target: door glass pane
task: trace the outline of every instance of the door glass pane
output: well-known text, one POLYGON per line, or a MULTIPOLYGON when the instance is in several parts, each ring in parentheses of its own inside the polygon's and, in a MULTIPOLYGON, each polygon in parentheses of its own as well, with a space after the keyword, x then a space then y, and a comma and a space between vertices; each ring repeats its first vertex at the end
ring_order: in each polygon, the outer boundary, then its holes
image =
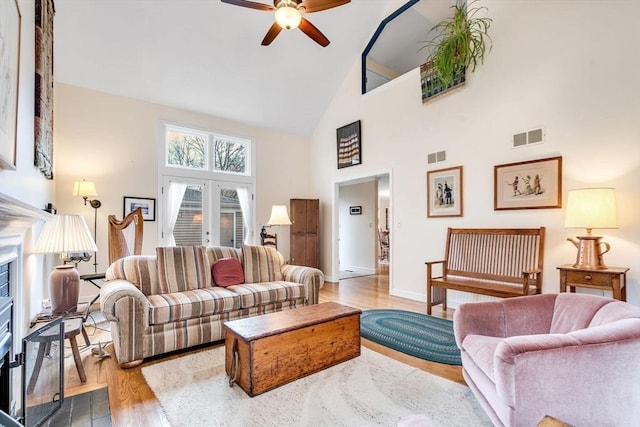
POLYGON ((203 187, 198 185, 188 185, 181 203, 173 233, 176 245, 178 246, 195 245, 201 245, 203 233, 203 187))
POLYGON ((220 245, 238 248, 242 246, 245 234, 245 228, 243 223, 242 212, 236 189, 230 189, 220 188, 220 245))

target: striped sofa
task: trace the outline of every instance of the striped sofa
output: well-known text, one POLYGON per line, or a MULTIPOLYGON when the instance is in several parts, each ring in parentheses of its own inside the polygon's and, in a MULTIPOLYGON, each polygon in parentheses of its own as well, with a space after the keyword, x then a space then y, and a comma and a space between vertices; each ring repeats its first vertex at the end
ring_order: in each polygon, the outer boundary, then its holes
POLYGON ((182 246, 180 247, 157 247, 156 256, 135 255, 119 259, 108 268, 105 283, 100 292, 101 309, 110 324, 115 353, 120 367, 127 368, 140 364, 144 358, 223 339, 223 325, 225 321, 318 303, 319 289, 324 285, 324 275, 319 269, 286 264, 284 257, 274 248, 259 246, 245 246, 241 249, 225 247, 182 246), (243 267, 244 283, 225 287, 217 286, 212 274, 213 263, 224 258, 236 258, 243 267))

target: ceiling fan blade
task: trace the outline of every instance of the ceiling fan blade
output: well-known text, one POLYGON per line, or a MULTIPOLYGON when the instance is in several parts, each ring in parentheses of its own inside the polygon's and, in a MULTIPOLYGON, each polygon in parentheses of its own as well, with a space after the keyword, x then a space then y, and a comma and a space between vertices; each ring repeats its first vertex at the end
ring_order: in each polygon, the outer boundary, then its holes
POLYGON ((275 10, 275 7, 270 5, 244 0, 220 0, 224 3, 254 9, 265 11, 271 11, 275 10))
POLYGON ((303 17, 300 23, 299 28, 307 35, 323 47, 325 47, 331 43, 324 34, 313 25, 313 24, 303 17))
POLYGON ((340 6, 345 4, 350 3, 350 0, 306 0, 301 3, 299 7, 304 9, 301 10, 305 13, 309 13, 316 12, 340 6))
POLYGON ((261 44, 264 46, 267 46, 271 44, 271 43, 281 31, 283 29, 277 24, 279 23, 275 22, 273 24, 268 31, 263 40, 261 44))

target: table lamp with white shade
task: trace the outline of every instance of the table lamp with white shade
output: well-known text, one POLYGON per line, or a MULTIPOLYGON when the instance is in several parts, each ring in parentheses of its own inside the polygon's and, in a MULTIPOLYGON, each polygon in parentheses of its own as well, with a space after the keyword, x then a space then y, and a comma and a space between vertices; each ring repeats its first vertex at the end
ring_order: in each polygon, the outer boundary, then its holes
POLYGON ((577 236, 577 240, 568 238, 576 247, 578 251, 575 268, 590 269, 607 269, 601 256, 610 250, 610 244, 601 241, 602 237, 592 235, 592 229, 613 229, 618 228, 614 188, 585 188, 568 191, 567 209, 565 219, 565 228, 586 228, 586 235, 577 236))
POLYGON ((77 306, 79 294, 79 274, 76 268, 79 261, 88 261, 91 257, 91 252, 95 253, 98 249, 82 216, 78 215, 58 215, 45 223, 36 244, 35 253, 44 253, 59 254, 64 264, 55 267, 49 278, 52 308, 53 313, 60 313, 71 311, 77 306), (74 264, 66 264, 70 261, 74 264))
POLYGON ((273 236, 266 234, 266 227, 288 225, 292 224, 288 214, 286 205, 273 205, 270 217, 266 225, 262 227, 260 235, 262 244, 264 245, 265 239, 273 236))

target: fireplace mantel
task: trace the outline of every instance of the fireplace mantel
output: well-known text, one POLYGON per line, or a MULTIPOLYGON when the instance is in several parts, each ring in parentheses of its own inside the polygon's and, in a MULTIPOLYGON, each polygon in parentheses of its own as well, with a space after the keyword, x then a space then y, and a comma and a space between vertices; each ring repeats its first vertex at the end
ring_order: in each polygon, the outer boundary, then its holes
POLYGON ((0 193, 0 236, 22 235, 35 223, 41 221, 46 221, 54 217, 52 214, 13 198, 3 193, 0 193))

